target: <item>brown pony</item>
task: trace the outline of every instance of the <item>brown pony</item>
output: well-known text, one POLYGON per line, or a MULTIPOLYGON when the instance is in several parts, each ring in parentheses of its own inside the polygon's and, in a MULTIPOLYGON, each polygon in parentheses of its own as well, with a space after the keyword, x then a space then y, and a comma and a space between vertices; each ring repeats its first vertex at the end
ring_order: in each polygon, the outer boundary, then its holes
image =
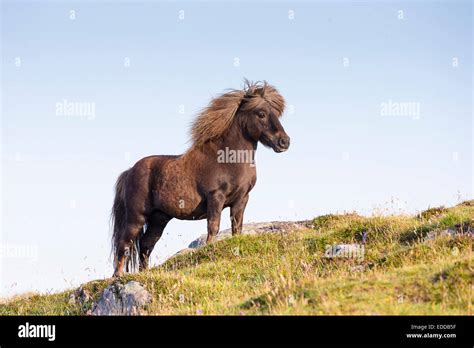
POLYGON ((207 218, 208 231, 207 242, 211 242, 219 230, 221 211, 230 206, 230 211, 233 235, 241 233, 243 216, 250 192, 256 182, 256 171, 254 156, 258 141, 277 152, 283 152, 289 148, 290 140, 279 120, 284 110, 284 99, 275 88, 264 82, 251 83, 246 80, 244 90, 232 90, 215 98, 198 116, 191 127, 192 145, 184 154, 177 156, 151 156, 141 159, 131 168, 120 175, 116 184, 116 193, 111 216, 113 228, 112 240, 115 265, 114 276, 121 276, 125 264, 128 270, 135 269, 139 257, 139 270, 148 269, 148 259, 155 245, 160 238, 168 222, 173 218, 185 220, 197 220, 207 218))

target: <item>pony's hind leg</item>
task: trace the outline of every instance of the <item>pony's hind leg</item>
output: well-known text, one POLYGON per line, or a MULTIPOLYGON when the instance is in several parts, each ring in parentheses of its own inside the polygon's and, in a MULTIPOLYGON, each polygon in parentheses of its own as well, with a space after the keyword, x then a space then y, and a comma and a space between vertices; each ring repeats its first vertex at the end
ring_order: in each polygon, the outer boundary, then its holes
POLYGON ((114 277, 120 277, 123 273, 123 271, 125 264, 130 264, 134 265, 136 255, 134 247, 134 244, 142 232, 145 221, 144 217, 141 218, 134 221, 137 221, 133 223, 127 223, 124 233, 121 237, 118 243, 116 254, 114 277))
POLYGON ((144 235, 140 238, 139 247, 140 252, 139 257, 140 262, 139 267, 140 271, 148 269, 149 258, 152 251, 155 245, 161 237, 165 228, 167 224, 171 219, 169 216, 159 211, 157 211, 150 216, 147 221, 147 227, 144 235))

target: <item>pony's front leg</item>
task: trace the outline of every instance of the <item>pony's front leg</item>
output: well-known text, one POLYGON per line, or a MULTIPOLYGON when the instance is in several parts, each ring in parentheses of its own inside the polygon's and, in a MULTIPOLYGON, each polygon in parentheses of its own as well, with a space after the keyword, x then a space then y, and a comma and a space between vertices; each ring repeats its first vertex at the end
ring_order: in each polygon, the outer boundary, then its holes
POLYGON ((208 233, 206 243, 210 243, 212 241, 219 231, 221 214, 223 207, 225 198, 223 194, 216 194, 209 198, 208 197, 207 206, 207 217, 208 233))
POLYGON ((249 196, 248 194, 239 200, 232 206, 231 205, 230 213, 231 217, 232 233, 233 237, 235 235, 241 234, 242 230, 243 218, 245 208, 248 201, 249 196))

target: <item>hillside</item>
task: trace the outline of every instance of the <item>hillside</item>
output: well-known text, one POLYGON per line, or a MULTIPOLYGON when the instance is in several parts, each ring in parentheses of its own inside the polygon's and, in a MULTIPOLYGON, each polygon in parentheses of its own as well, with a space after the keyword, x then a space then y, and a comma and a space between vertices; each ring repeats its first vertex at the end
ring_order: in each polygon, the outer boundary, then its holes
MULTIPOLYGON (((220 240, 210 245, 177 255, 160 266, 143 273, 126 275, 118 281, 123 284, 133 280, 139 282, 152 297, 141 313, 154 314, 228 314, 232 315, 253 314, 435 314, 473 314, 473 298, 474 270, 473 257, 474 201, 466 201, 454 207, 429 209, 416 216, 381 216, 363 217, 354 213, 339 215, 326 215, 286 232, 279 231, 244 235, 220 240), (354 243, 359 245, 358 254, 347 257, 337 253, 328 258, 328 245, 337 245, 337 252, 354 243)), ((94 303, 114 279, 90 281, 78 290, 73 289, 59 293, 15 298, 0 306, 0 315, 32 314, 37 315, 89 315, 94 303)))

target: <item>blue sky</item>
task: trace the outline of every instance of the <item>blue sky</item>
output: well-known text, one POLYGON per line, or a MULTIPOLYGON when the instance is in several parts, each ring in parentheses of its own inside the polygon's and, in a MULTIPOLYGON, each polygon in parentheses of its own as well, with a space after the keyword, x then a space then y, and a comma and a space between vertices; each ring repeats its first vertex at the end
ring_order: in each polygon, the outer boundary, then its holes
MULTIPOLYGON (((139 159, 150 154, 179 154, 188 147, 188 126, 196 114, 214 96, 229 88, 241 88, 243 78, 266 80, 277 87, 286 99, 288 107, 282 122, 293 142, 289 151, 280 155, 260 146, 257 155, 258 181, 246 210, 245 221, 296 220, 327 213, 354 210, 368 215, 381 209, 413 213, 429 206, 453 204, 472 197, 472 5, 470 1, 404 2, 386 1, 353 2, 219 1, 186 2, 94 1, 8 1, 2 1, 1 15, 2 101, 1 261, 0 296, 26 291, 48 291, 74 286, 88 280, 111 275, 108 221, 116 177, 139 159), (94 118, 56 115, 56 104, 64 101, 95 104, 94 118), (419 115, 381 115, 381 105, 388 102, 418 104, 419 115), (25 257, 14 256, 26 247, 34 251, 25 257)), ((205 222, 172 221, 154 251, 154 264, 182 248, 206 230, 205 222)), ((221 228, 229 228, 228 211, 224 211, 221 228)))

